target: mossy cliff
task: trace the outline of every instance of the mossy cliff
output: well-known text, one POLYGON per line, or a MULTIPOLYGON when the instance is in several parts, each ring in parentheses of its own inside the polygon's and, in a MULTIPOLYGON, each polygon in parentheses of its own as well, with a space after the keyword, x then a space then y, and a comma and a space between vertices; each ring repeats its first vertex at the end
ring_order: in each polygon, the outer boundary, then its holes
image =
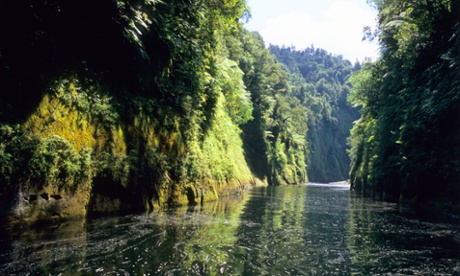
POLYGON ((142 104, 137 106, 137 112, 133 111, 122 120, 116 108, 116 101, 104 95, 99 87, 84 87, 77 78, 61 80, 46 93, 40 103, 25 122, 14 127, 3 125, 2 130, 2 198, 3 208, 10 208, 10 219, 20 221, 58 220, 101 213, 142 210, 150 210, 166 205, 195 204, 210 200, 215 200, 221 195, 243 191, 246 185, 252 185, 255 181, 245 161, 238 127, 233 125, 229 116, 224 112, 215 115, 220 124, 214 124, 201 141, 186 139, 194 129, 181 130, 179 117, 173 118, 167 127, 142 108, 142 104))
POLYGON ((19 2, 0 4, 0 30, 7 38, 0 43, 0 209, 0 215, 14 223, 31 223, 55 221, 101 214, 150 210, 169 205, 195 204, 216 199, 220 196, 242 191, 255 183, 272 184, 291 184, 305 181, 306 124, 305 111, 290 95, 287 74, 265 48, 260 37, 244 30, 239 20, 247 14, 245 2, 238 0, 224 1, 212 0, 163 2, 159 1, 111 0, 73 2, 56 0, 32 5, 19 2), (8 9, 18 11, 14 18, 7 14, 8 9))

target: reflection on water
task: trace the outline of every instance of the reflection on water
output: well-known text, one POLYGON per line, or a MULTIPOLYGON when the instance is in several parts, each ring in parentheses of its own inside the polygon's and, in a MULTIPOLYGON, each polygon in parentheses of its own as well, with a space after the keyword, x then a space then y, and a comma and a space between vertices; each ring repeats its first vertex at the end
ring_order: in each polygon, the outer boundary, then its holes
POLYGON ((402 274, 460 274, 460 225, 427 219, 419 219, 411 213, 402 212, 393 204, 376 202, 356 197, 344 189, 317 186, 258 187, 247 195, 201 206, 180 208, 143 215, 99 219, 86 223, 72 223, 51 229, 31 231, 19 234, 3 233, 0 242, 0 275, 14 274, 113 275, 217 275, 312 275, 333 274, 337 275, 402 274))

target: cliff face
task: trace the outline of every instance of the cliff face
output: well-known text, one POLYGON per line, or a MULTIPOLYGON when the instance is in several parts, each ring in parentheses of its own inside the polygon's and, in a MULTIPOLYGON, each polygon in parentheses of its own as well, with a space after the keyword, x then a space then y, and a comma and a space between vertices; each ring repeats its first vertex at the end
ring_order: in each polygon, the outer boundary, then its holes
MULTIPOLYGON (((166 205, 193 204, 216 199, 221 195, 242 191, 246 185, 252 184, 254 180, 246 164, 237 128, 223 130, 211 128, 207 135, 202 136, 203 141, 187 141, 179 125, 180 118, 173 118, 172 125, 167 128, 140 108, 122 120, 114 100, 102 94, 100 87, 85 87, 78 78, 59 80, 44 96, 40 103, 23 124, 14 127, 3 125, 2 130, 3 183, 2 190, 2 208, 12 222, 26 222, 53 221, 98 214, 126 211, 149 210, 166 205), (234 177, 228 177, 228 172, 219 171, 220 167, 227 167, 234 177), (194 157, 201 161, 186 162, 194 157), (198 168, 187 168, 191 164, 202 167, 198 168)), ((222 112, 217 118, 230 124, 229 116, 222 112)))
POLYGON ((119 0, 77 1, 53 0, 31 5, 19 1, 0 4, 0 32, 6 36, 0 43, 0 187, 0 214, 14 222, 55 221, 101 214, 150 210, 166 205, 195 204, 242 190, 255 183, 279 185, 306 182, 305 154, 307 147, 305 136, 307 130, 305 110, 291 94, 288 83, 289 77, 265 47, 259 35, 245 31, 239 21, 246 11, 245 0, 156 1, 119 0), (18 11, 13 16, 6 11, 18 11))
POLYGON ((413 5, 405 2, 397 5, 391 1, 378 2, 379 20, 376 33, 381 44, 382 51, 380 60, 366 63, 364 67, 351 78, 354 87, 349 101, 361 108, 361 117, 351 131, 350 146, 351 167, 350 178, 353 189, 362 194, 428 209, 437 209, 456 214, 460 213, 460 119, 460 56, 459 1, 438 1, 418 2, 413 5), (400 14, 402 18, 395 20, 393 14, 400 14))

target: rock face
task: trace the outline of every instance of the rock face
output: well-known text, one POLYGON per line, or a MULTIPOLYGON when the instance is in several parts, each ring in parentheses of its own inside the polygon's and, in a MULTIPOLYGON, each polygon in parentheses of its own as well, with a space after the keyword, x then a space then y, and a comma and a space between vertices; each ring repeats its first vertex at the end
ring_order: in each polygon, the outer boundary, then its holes
POLYGON ((10 224, 15 225, 25 225, 58 222, 70 219, 80 219, 84 217, 86 213, 86 209, 89 199, 89 191, 80 191, 72 195, 54 194, 51 195, 44 191, 34 192, 29 190, 24 192, 19 192, 10 207, 10 210, 7 214, 7 218, 10 224))
MULTIPOLYGON (((143 208, 141 198, 137 197, 130 191, 124 187, 114 185, 111 190, 106 190, 101 187, 93 187, 93 189, 79 190, 71 194, 62 193, 60 194, 52 194, 45 192, 50 190, 48 187, 42 190, 26 189, 17 192, 10 203, 9 207, 3 205, 3 209, 8 210, 2 214, 12 226, 23 226, 54 223, 69 220, 79 220, 83 218, 103 215, 145 211, 172 205, 195 205, 210 201, 218 200, 219 196, 224 196, 244 192, 251 184, 245 186, 236 181, 231 184, 227 183, 223 183, 217 189, 215 185, 210 185, 205 188, 192 185, 185 188, 176 187, 171 197, 164 199, 163 203, 157 200, 147 200, 148 208, 143 208)), ((140 195, 140 197, 149 197, 146 195, 140 195)))
MULTIPOLYGON (((2 125, 1 134, 3 155, 7 161, 3 165, 2 182, 6 184, 0 189, 0 215, 12 224, 17 225, 54 222, 100 215, 153 210, 168 205, 198 204, 207 201, 216 200, 221 195, 242 192, 245 186, 255 182, 244 160, 242 147, 236 153, 237 166, 229 169, 234 178, 223 177, 204 157, 201 162, 189 160, 192 154, 206 155, 211 150, 199 145, 194 149, 189 148, 198 144, 193 141, 186 142, 178 123, 167 131, 155 118, 145 115, 140 111, 123 120, 110 99, 96 92, 88 93, 83 92, 76 79, 56 85, 52 92, 46 94, 36 109, 23 124, 14 127, 2 125), (187 166, 201 164, 199 171, 203 173, 199 176, 191 174, 196 172, 187 166), (81 104, 85 99, 87 106, 81 104), (101 107, 101 101, 107 106, 101 107)), ((228 159, 223 150, 217 158, 228 159)), ((213 143, 225 142, 213 137, 213 143)))

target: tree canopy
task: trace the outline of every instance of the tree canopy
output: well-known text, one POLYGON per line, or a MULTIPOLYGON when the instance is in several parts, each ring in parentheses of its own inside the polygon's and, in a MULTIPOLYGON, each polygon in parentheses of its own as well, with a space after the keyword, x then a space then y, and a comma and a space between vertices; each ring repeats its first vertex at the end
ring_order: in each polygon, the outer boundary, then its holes
POLYGON ((330 182, 346 180, 350 169, 350 160, 347 154, 347 138, 353 122, 358 119, 358 110, 349 106, 346 100, 350 92, 349 78, 354 69, 350 61, 344 59, 340 56, 335 56, 322 49, 310 47, 300 51, 295 49, 270 45, 269 49, 285 66, 290 75, 291 94, 306 108, 309 128, 307 135, 308 146, 307 171, 310 180, 316 182, 330 182))

